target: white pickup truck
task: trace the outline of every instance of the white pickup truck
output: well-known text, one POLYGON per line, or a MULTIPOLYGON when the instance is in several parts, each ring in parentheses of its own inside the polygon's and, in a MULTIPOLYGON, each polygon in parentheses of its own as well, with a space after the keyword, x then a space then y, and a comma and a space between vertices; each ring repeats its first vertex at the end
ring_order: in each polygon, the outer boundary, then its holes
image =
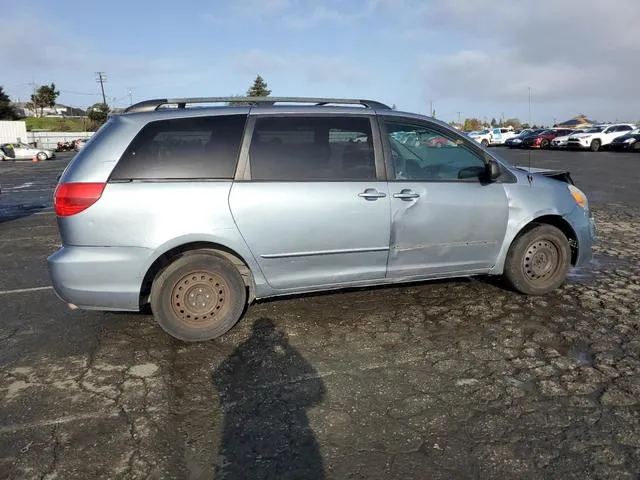
POLYGON ((625 134, 638 127, 632 124, 609 124, 607 125, 596 125, 586 130, 582 133, 578 133, 570 136, 567 142, 567 149, 588 149, 595 152, 608 145, 617 137, 625 134))
POLYGON ((495 145, 503 145, 510 138, 512 138, 518 135, 514 132, 513 127, 497 127, 495 128, 482 130, 470 133, 469 136, 476 141, 484 146, 495 145))

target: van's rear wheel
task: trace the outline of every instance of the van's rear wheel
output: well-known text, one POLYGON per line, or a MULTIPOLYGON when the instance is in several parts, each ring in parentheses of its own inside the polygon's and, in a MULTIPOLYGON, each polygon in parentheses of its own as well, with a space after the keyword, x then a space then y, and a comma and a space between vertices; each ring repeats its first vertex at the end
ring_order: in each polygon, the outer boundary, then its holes
POLYGON ((241 317, 246 303, 246 289, 241 275, 233 264, 223 257, 210 253, 191 253, 177 259, 163 270, 153 282, 150 299, 151 308, 156 320, 165 331, 176 338, 190 342, 210 340, 221 336, 233 327, 241 317))
POLYGON ((512 244, 507 255, 504 271, 504 276, 508 284, 517 291, 529 295, 542 295, 550 292, 564 283, 570 265, 571 253, 569 242, 565 235, 556 227, 545 224, 538 224, 518 237, 512 244))

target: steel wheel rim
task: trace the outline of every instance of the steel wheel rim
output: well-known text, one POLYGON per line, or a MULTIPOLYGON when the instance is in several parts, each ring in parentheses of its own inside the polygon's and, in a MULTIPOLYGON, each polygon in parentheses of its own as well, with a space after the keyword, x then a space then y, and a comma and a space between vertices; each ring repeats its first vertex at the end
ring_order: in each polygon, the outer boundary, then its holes
POLYGON ((230 298, 230 289, 226 280, 216 273, 201 271, 197 271, 185 275, 175 282, 171 294, 171 307, 175 315, 181 322, 193 326, 203 326, 227 313, 231 305, 230 298))
POLYGON ((560 266, 560 257, 561 255, 559 247, 553 242, 545 239, 536 241, 530 244, 527 249, 523 261, 523 271, 528 280, 535 282, 543 282, 555 276, 560 266))

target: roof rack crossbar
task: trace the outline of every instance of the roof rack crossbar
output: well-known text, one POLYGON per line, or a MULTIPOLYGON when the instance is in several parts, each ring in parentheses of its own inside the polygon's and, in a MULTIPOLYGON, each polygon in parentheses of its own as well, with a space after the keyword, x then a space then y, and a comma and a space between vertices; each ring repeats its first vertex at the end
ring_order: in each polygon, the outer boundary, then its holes
POLYGON ((367 108, 378 109, 392 109, 388 106, 378 101, 362 99, 330 98, 298 97, 192 97, 186 98, 154 99, 148 100, 137 103, 127 108, 124 113, 146 112, 158 110, 162 105, 176 105, 181 109, 185 108, 186 104, 207 103, 239 103, 257 106, 271 106, 277 103, 312 103, 318 106, 321 106, 330 104, 361 105, 367 108))

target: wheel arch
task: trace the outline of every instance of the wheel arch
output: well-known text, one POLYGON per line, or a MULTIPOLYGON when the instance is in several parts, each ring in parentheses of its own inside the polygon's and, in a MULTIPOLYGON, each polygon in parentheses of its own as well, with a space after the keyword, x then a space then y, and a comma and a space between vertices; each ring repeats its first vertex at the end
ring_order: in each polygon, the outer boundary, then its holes
POLYGON ((178 258, 199 251, 210 251, 222 256, 229 260, 239 271, 247 289, 247 294, 248 304, 252 303, 256 296, 255 280, 254 275, 247 261, 238 253, 232 249, 216 242, 208 241, 189 241, 169 249, 157 256, 147 270, 142 280, 139 297, 139 304, 141 309, 148 305, 153 281, 161 271, 178 258))
POLYGON ((577 262, 579 251, 578 238, 576 233, 572 226, 560 215, 551 214, 547 214, 534 218, 522 227, 514 237, 510 243, 509 248, 524 234, 540 224, 545 224, 553 226, 559 229, 565 236, 569 242, 571 253, 571 265, 574 266, 577 262))

